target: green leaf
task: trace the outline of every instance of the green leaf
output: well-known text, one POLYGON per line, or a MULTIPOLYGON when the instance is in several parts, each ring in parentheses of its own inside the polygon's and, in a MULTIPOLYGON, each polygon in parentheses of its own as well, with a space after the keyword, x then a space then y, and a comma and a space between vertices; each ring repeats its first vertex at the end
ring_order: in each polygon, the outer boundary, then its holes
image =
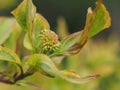
POLYGON ((102 0, 98 0, 97 4, 96 2, 96 7, 92 12, 91 8, 88 8, 88 12, 87 16, 86 25, 84 29, 86 29, 90 30, 89 33, 88 38, 89 36, 89 38, 94 36, 106 28, 110 27, 111 23, 111 19, 109 13, 106 8, 102 2, 102 0))
POLYGON ((11 50, 7 48, 0 46, 0 60, 2 60, 15 63, 19 65, 21 65, 21 62, 18 56, 11 50))
MULTIPOLYGON (((80 84, 87 82, 90 80, 95 78, 99 76, 97 75, 92 75, 84 77, 81 77, 77 74, 72 71, 65 71, 67 70, 63 71, 60 71, 55 65, 49 57, 43 54, 33 54, 35 55, 31 55, 28 59, 28 63, 31 67, 35 68, 39 71, 42 71, 40 70, 44 71, 44 72, 47 76, 54 76, 59 77, 73 83, 80 84)), ((44 74, 43 73, 43 72, 40 73, 44 74)))
POLYGON ((27 35, 25 35, 23 43, 24 47, 28 49, 29 50, 33 50, 33 47, 31 42, 28 36, 28 33, 25 34, 27 35))
POLYGON ((50 56, 60 55, 64 54, 65 55, 69 55, 78 53, 82 47, 83 47, 86 42, 87 39, 86 36, 83 35, 86 35, 86 31, 82 31, 84 30, 77 32, 70 35, 61 41, 61 45, 58 51, 57 51, 53 54, 50 56))
POLYGON ((4 46, 14 51, 16 51, 17 47, 17 45, 19 42, 19 40, 18 40, 21 34, 21 30, 22 31, 20 27, 17 22, 16 22, 13 27, 13 30, 9 37, 4 44, 4 46))
POLYGON ((18 22, 22 28, 23 30, 27 31, 32 29, 32 24, 34 17, 34 16, 36 12, 36 7, 33 5, 32 0, 23 0, 23 1, 12 13, 15 17, 18 22))
POLYGON ((75 43, 76 45, 76 41, 77 43, 80 39, 82 34, 82 31, 78 32, 77 32, 70 35, 66 38, 63 40, 62 40, 61 44, 62 44, 60 48, 60 52, 63 53, 65 53, 67 55, 68 54, 69 55, 70 54, 69 50, 75 43))
POLYGON ((31 68, 33 68, 37 69, 40 73, 42 70, 42 74, 44 74, 48 76, 53 76, 54 74, 54 72, 52 72, 49 70, 49 66, 51 62, 48 60, 50 60, 49 57, 43 54, 33 54, 35 55, 31 55, 27 60, 28 62, 28 66, 29 64, 31 68), (45 72, 44 69, 47 68, 47 69, 45 72), (46 73, 46 71, 47 71, 47 72, 46 73), (47 73, 48 72, 50 73, 47 73))
POLYGON ((11 18, 4 17, 0 17, 0 46, 2 44, 7 40, 11 33, 13 29, 15 23, 15 19, 11 18))
POLYGON ((37 13, 35 14, 34 23, 34 32, 38 33, 39 32, 41 31, 39 30, 44 30, 45 29, 50 30, 50 27, 48 21, 41 15, 37 13))
POLYGON ((77 40, 76 38, 76 44, 74 41, 74 44, 70 48, 68 52, 70 55, 73 54, 74 54, 78 53, 85 44, 87 41, 88 37, 91 37, 97 34, 101 31, 104 30, 104 29, 109 27, 111 23, 110 24, 110 20, 111 20, 108 12, 105 7, 102 3, 101 0, 98 0, 97 6, 96 7, 94 11, 91 10, 91 8, 88 8, 88 12, 87 16, 86 25, 84 29, 81 34, 80 38, 77 40))

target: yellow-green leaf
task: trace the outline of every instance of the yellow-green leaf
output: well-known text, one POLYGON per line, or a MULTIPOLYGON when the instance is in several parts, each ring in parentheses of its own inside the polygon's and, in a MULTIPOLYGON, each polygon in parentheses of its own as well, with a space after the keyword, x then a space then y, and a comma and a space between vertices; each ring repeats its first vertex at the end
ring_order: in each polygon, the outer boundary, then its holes
POLYGON ((82 31, 78 32, 77 32, 70 35, 61 41, 61 45, 59 49, 59 51, 56 51, 60 54, 64 54, 67 55, 71 54, 70 48, 74 45, 76 44, 76 41, 77 43, 80 39, 82 34, 82 31))
POLYGON ((30 41, 29 36, 28 38, 28 34, 27 32, 24 38, 23 44, 25 48, 27 48, 29 50, 33 50, 33 47, 31 42, 30 41))
POLYGON ((39 30, 40 33, 40 30, 44 30, 45 29, 50 30, 50 27, 48 21, 41 15, 37 13, 35 14, 34 23, 34 30, 37 31, 36 34, 39 30))
POLYGON ((33 5, 32 0, 23 0, 23 1, 12 13, 15 17, 17 21, 20 25, 25 31, 32 29, 32 21, 33 23, 34 16, 36 12, 36 7, 33 5))
POLYGON ((0 17, 0 45, 4 43, 10 35, 13 29, 15 23, 15 19, 11 18, 4 17, 0 17))
POLYGON ((21 63, 21 62, 18 56, 11 50, 7 48, 0 46, 0 60, 2 60, 15 63, 20 65, 21 63))
POLYGON ((4 46, 14 51, 16 51, 18 42, 20 41, 18 40, 20 36, 22 31, 20 27, 17 22, 16 22, 13 27, 13 30, 8 39, 5 41, 4 46))
POLYGON ((96 7, 93 12, 91 9, 92 8, 88 8, 87 18, 86 20, 86 24, 84 30, 82 31, 81 38, 69 49, 69 53, 73 54, 78 53, 85 44, 89 36, 90 37, 91 37, 97 34, 101 31, 105 29, 106 28, 108 28, 111 24, 111 19, 109 13, 106 9, 104 5, 101 0, 98 0, 96 7))
POLYGON ((76 32, 70 35, 61 41, 61 45, 57 51, 50 56, 60 55, 64 54, 65 55, 69 55, 78 53, 84 45, 86 43, 87 39, 86 33, 88 32, 81 30, 83 31, 76 32))
POLYGON ((86 25, 84 29, 87 30, 85 29, 90 30, 88 36, 89 38, 92 37, 97 34, 101 31, 105 29, 106 28, 110 27, 111 23, 111 19, 109 13, 106 8, 104 4, 103 5, 102 0, 98 0, 97 4, 96 2, 96 7, 92 12, 92 9, 90 8, 88 8, 88 12, 87 16, 86 25))
POLYGON ((43 54, 33 54, 35 55, 31 55, 28 59, 28 63, 31 67, 35 68, 39 71, 41 71, 39 72, 43 71, 42 74, 44 72, 45 75, 50 76, 54 76, 59 77, 73 83, 80 84, 85 83, 92 79, 94 79, 98 77, 98 75, 92 75, 84 77, 80 77, 79 75, 72 71, 65 71, 67 70, 63 71, 60 71, 55 65, 51 59, 47 56, 43 54))

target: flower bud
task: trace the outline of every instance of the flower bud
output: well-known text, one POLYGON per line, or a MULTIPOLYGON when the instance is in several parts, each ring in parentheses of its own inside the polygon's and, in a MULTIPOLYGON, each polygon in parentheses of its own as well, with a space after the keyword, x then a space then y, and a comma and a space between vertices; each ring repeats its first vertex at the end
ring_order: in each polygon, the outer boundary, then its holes
POLYGON ((48 30, 42 30, 39 35, 39 44, 37 49, 39 53, 49 54, 47 55, 51 54, 59 48, 60 44, 60 42, 59 42, 57 34, 52 31, 48 30))

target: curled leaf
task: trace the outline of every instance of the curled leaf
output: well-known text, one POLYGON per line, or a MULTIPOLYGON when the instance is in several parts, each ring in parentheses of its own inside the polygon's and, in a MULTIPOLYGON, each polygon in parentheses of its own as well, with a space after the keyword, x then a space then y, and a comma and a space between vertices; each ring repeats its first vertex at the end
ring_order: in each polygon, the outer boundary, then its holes
POLYGON ((50 76, 54 76, 59 77, 73 83, 80 84, 88 82, 89 80, 97 78, 99 75, 92 75, 84 77, 81 77, 77 74, 72 71, 60 71, 55 65, 49 57, 43 54, 33 54, 35 55, 31 55, 28 60, 28 64, 32 67, 36 68, 39 72, 39 69, 41 72, 41 70, 45 72, 47 76, 49 75, 50 76))
POLYGON ((69 53, 71 54, 75 54, 78 53, 85 44, 87 42, 88 36, 89 38, 97 34, 101 31, 105 29, 106 28, 110 27, 111 23, 111 19, 109 13, 105 7, 101 0, 98 0, 96 7, 93 12, 91 9, 92 8, 88 8, 87 18, 86 20, 86 24, 84 30, 82 31, 81 38, 69 49, 69 53))
POLYGON ((85 44, 87 42, 88 36, 89 38, 97 34, 101 31, 105 29, 106 28, 108 28, 111 24, 111 19, 109 13, 105 7, 101 0, 98 0, 96 7, 92 12, 91 8, 88 8, 87 18, 86 20, 86 24, 84 30, 74 33, 68 36, 68 37, 61 41, 62 44, 59 50, 54 54, 52 55, 62 55, 60 54, 69 55, 78 53, 85 44))
POLYGON ((86 29, 90 30, 89 33, 88 38, 89 36, 89 38, 94 36, 100 32, 101 31, 105 29, 106 28, 110 27, 111 23, 111 19, 109 13, 106 8, 104 4, 103 5, 102 0, 98 0, 97 4, 96 2, 96 7, 92 12, 92 9, 90 8, 88 8, 88 12, 87 16, 86 25, 84 29, 86 29))
POLYGON ((64 70, 66 71, 62 71, 63 77, 62 75, 63 79, 64 79, 73 83, 80 84, 86 83, 87 82, 91 80, 99 77, 101 75, 98 74, 85 76, 84 77, 80 77, 79 75, 72 71, 68 71, 64 70))
POLYGON ((23 0, 23 2, 13 11, 12 12, 12 13, 15 17, 17 21, 22 28, 22 29, 26 31, 31 30, 33 25, 32 24, 34 17, 34 16, 36 12, 36 7, 33 5, 32 0, 23 0))

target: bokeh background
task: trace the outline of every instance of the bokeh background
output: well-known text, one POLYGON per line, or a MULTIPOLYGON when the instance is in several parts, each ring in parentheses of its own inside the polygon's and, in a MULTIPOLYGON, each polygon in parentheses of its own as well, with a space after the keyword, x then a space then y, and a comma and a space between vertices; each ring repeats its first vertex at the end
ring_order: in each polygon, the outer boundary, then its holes
MULTIPOLYGON (((77 72, 81 75, 85 75, 97 73, 101 74, 101 77, 86 84, 78 85, 72 84, 63 80, 57 78, 55 79, 51 79, 43 76, 37 73, 33 76, 26 78, 28 81, 33 82, 40 85, 45 90, 120 90, 120 39, 120 4, 119 6, 120 0, 103 0, 103 1, 110 13, 112 20, 112 24, 110 28, 103 31, 92 39, 88 41, 88 42, 85 46, 80 53, 80 54, 68 57, 65 58, 62 63, 61 68, 62 69, 71 69, 77 72)), ((33 1, 37 8, 37 11, 43 15, 48 21, 50 23, 51 29, 52 30, 56 30, 57 28, 57 21, 59 17, 63 17, 65 19, 69 33, 72 33, 83 29, 85 24, 87 9, 90 5, 94 9, 96 0, 33 0, 33 1)), ((15 8, 17 7, 17 5, 23 0, 0 0, 0 16, 12 16, 10 12, 15 8)), ((2 88, 2 90, 36 90, 36 89, 29 86, 24 86, 8 85, 1 83, 0 84, 0 88, 2 88)))

